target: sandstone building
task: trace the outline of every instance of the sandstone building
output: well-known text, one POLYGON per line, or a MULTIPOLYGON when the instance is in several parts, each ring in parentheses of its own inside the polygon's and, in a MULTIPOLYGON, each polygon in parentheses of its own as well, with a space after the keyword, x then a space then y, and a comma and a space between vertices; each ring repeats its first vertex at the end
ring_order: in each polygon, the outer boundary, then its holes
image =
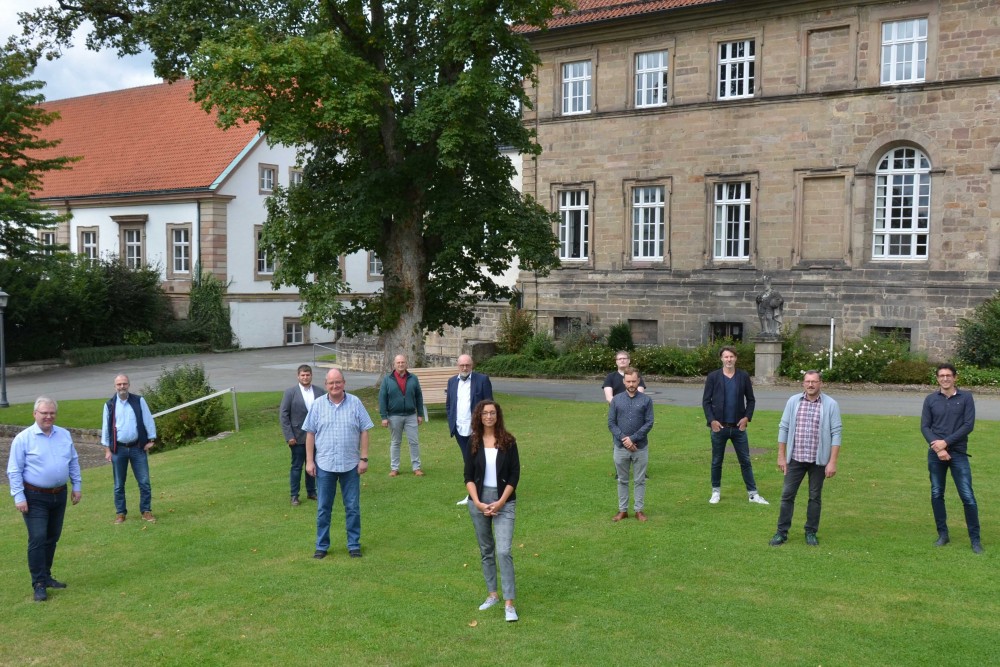
POLYGON ((542 60, 524 121, 536 130, 543 154, 523 164, 523 189, 557 213, 562 268, 543 278, 521 273, 524 302, 557 337, 578 323, 605 330, 619 320, 630 322, 637 343, 696 345, 726 333, 749 340, 759 329, 754 299, 767 274, 785 299, 785 326, 802 326, 807 336, 825 342, 833 317, 839 340, 898 329, 933 359, 946 357, 954 347, 957 321, 997 289, 1000 266, 1000 0, 835 1, 819 0, 581 0, 574 11, 556 16, 545 30, 523 27, 542 60))

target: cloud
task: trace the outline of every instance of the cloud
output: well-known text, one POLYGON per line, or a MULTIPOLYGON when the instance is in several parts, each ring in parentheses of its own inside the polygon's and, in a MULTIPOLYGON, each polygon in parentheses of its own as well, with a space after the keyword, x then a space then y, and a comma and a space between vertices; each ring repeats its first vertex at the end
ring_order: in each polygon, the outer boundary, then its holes
MULTIPOLYGON (((157 83, 159 79, 152 74, 152 55, 146 52, 139 55, 119 59, 114 51, 104 50, 97 52, 87 50, 84 43, 86 33, 81 29, 75 37, 73 48, 69 49, 58 60, 41 62, 32 77, 47 83, 41 92, 49 100, 73 97, 157 83)), ((17 13, 53 4, 55 0, 4 0, 5 9, 0 14, 0 41, 5 42, 8 36, 20 32, 20 28, 17 24, 17 13)))

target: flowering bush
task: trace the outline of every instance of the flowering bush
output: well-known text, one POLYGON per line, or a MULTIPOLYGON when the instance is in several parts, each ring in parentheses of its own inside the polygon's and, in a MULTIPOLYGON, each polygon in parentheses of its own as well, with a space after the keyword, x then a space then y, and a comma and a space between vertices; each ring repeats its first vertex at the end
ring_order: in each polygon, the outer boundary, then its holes
POLYGON ((810 369, 822 369, 824 379, 828 381, 855 382, 884 382, 886 370, 893 361, 910 358, 907 342, 899 339, 873 334, 862 339, 834 349, 832 368, 828 368, 829 360, 829 349, 823 349, 809 356, 800 357, 787 369, 790 376, 796 377, 810 369))

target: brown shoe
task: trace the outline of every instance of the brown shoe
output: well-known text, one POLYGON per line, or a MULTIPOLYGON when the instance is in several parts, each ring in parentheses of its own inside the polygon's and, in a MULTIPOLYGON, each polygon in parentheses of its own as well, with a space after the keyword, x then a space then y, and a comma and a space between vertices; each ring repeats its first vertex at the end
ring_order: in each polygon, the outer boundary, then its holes
POLYGON ((613 523, 614 522, 618 522, 624 519, 628 518, 628 513, 623 511, 618 513, 612 518, 613 523))
POLYGON ((156 523, 157 519, 155 517, 150 511, 142 512, 142 519, 150 523, 156 523))
POLYGON ((640 522, 644 522, 648 521, 648 517, 641 511, 636 511, 635 516, 640 522))
POLYGON ((420 476, 424 476, 426 474, 420 469, 418 469, 414 471, 414 475, 420 477, 420 476))
POLYGON ((121 524, 125 522, 126 518, 126 514, 116 514, 116 517, 113 523, 117 525, 117 524, 121 524))
POLYGON ((390 477, 397 477, 399 474, 397 470, 391 470, 389 474, 390 477))

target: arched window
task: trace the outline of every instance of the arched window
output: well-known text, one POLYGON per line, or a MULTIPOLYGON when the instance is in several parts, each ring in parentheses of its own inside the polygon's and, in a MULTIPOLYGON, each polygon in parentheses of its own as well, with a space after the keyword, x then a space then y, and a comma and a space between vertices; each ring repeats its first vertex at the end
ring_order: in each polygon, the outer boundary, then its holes
POLYGON ((876 171, 875 205, 872 255, 874 259, 914 260, 927 259, 930 204, 930 161, 920 150, 910 147, 900 147, 887 152, 880 161, 876 171))

